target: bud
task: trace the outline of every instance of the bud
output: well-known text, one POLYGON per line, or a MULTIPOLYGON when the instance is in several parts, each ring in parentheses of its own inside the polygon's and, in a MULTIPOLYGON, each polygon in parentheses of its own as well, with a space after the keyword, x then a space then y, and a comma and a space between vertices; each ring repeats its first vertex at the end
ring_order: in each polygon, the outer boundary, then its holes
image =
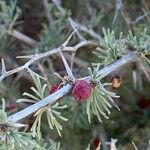
POLYGON ((49 91, 49 94, 53 94, 54 93, 60 88, 60 84, 56 84, 52 85, 49 91))
POLYGON ((84 101, 88 99, 90 97, 92 90, 91 86, 87 81, 83 80, 80 80, 76 81, 76 82, 73 88, 72 93, 73 97, 78 101, 84 101))

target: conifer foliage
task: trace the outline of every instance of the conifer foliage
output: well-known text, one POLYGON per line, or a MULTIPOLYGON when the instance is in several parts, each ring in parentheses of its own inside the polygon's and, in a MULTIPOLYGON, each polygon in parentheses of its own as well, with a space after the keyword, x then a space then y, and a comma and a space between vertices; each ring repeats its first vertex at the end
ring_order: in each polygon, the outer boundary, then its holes
POLYGON ((70 149, 77 150, 81 149, 92 150, 103 150, 132 149, 150 149, 150 132, 149 121, 150 113, 149 109, 150 105, 149 85, 150 77, 150 6, 148 1, 130 1, 114 0, 113 2, 93 0, 82 1, 78 0, 67 1, 55 0, 50 1, 46 0, 29 1, 17 0, 0 0, 0 51, 1 63, 0 86, 1 103, 0 112, 0 149, 5 150, 16 150, 21 149, 36 150, 61 150, 70 149))

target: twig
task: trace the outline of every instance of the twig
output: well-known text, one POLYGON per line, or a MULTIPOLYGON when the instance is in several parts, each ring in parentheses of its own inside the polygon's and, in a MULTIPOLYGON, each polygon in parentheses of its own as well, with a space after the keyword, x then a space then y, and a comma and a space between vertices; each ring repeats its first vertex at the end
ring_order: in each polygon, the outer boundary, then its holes
POLYGON ((120 60, 113 63, 103 69, 104 71, 105 69, 106 74, 102 73, 104 72, 99 71, 97 75, 98 76, 100 76, 102 78, 114 71, 125 64, 129 63, 129 62, 133 61, 138 57, 140 57, 140 54, 139 56, 137 52, 133 52, 133 53, 128 54, 122 57, 120 60), (135 58, 132 58, 133 57, 135 58))
MULTIPOLYGON (((89 67, 90 63, 87 62, 76 57, 74 59, 74 65, 75 63, 78 67, 86 69, 89 67)), ((70 54, 66 53, 64 53, 64 55, 67 61, 70 62, 71 61, 71 57, 72 57, 70 54)), ((60 57, 60 55, 58 53, 54 54, 58 57, 60 57)), ((21 57, 23 57, 22 55, 21 57)), ((19 57, 20 57, 20 56, 19 55, 19 57)))
POLYGON ((48 87, 50 87, 50 82, 49 82, 47 73, 42 65, 42 63, 41 65, 39 62, 38 67, 40 70, 42 74, 46 80, 48 87))
POLYGON ((53 20, 48 8, 48 0, 42 0, 44 8, 48 22, 50 23, 48 24, 51 24, 53 20))
MULTIPOLYGON (((68 22, 70 23, 73 28, 75 28, 75 27, 81 30, 82 31, 86 32, 87 33, 93 37, 97 39, 100 39, 102 37, 96 33, 92 30, 91 30, 84 26, 79 24, 80 23, 75 22, 71 17, 67 17, 68 22)), ((65 12, 63 8, 61 6, 58 0, 52 0, 55 5, 60 12, 64 13, 65 12)), ((80 40, 84 40, 84 39, 78 31, 76 31, 77 34, 80 40)))
POLYGON ((87 28, 87 27, 80 24, 76 22, 71 18, 70 19, 70 20, 74 25, 77 29, 78 28, 83 31, 87 33, 93 37, 94 38, 98 39, 98 40, 102 38, 99 34, 95 33, 94 31, 87 28))
POLYGON ((150 14, 149 12, 144 14, 145 15, 140 16, 133 21, 131 19, 126 11, 123 3, 122 0, 119 1, 121 1, 120 5, 121 3, 120 8, 121 6, 121 14, 127 25, 130 30, 132 29, 132 26, 136 24, 140 21, 146 17, 150 14))
MULTIPOLYGON (((67 85, 61 88, 61 89, 45 98, 35 104, 32 105, 12 115, 7 118, 7 121, 14 122, 16 122, 28 116, 33 113, 34 113, 41 108, 48 105, 49 104, 51 104, 55 102, 60 98, 70 92, 72 85, 71 84, 67 84, 67 85)), ((109 74, 115 70, 123 66, 124 65, 129 64, 127 63, 132 62, 139 58, 140 56, 137 52, 133 52, 124 56, 120 59, 112 64, 100 70, 99 73, 103 77, 107 76, 109 74)), ((84 79, 88 81, 90 80, 89 76, 82 79, 84 79)))
POLYGON ((138 149, 134 142, 132 140, 132 144, 135 150, 139 150, 138 149))
POLYGON ((100 140, 102 144, 102 146, 104 150, 108 150, 107 146, 106 145, 107 138, 106 135, 105 129, 103 125, 101 124, 99 125, 98 126, 98 131, 100 140))
MULTIPOLYGON (((75 81, 75 78, 70 67, 69 66, 68 61, 67 63, 66 59, 61 51, 61 50, 60 48, 59 52, 64 65, 68 75, 68 77, 74 81, 75 81)), ((71 38, 75 32, 75 30, 62 45, 62 48, 67 46, 67 45, 71 39, 71 38)))
MULTIPOLYGON (((68 22, 69 22, 73 29, 76 33, 78 37, 80 40, 80 41, 85 40, 83 36, 78 32, 78 29, 77 31, 75 26, 71 21, 71 17, 67 17, 68 22)), ((57 8, 61 13, 65 14, 65 11, 58 0, 53 0, 53 2, 57 8)))
POLYGON ((116 0, 116 2, 115 6, 116 4, 115 8, 115 12, 113 20, 113 24, 115 24, 117 17, 122 5, 122 0, 116 0))
MULTIPOLYGON (((87 62, 83 60, 79 59, 76 57, 74 59, 74 64, 75 64, 80 67, 86 69, 89 67, 90 63, 87 62)), ((65 58, 69 61, 71 60, 71 55, 67 53, 64 53, 65 58)))
POLYGON ((85 39, 78 31, 74 25, 74 23, 73 25, 70 19, 72 18, 68 17, 68 21, 69 21, 74 31, 76 31, 76 33, 78 37, 80 40, 81 41, 85 40, 85 39))
MULTIPOLYGON (((88 45, 98 45, 98 44, 92 41, 86 41, 80 34, 76 29, 75 26, 76 24, 76 27, 81 27, 81 30, 86 31, 90 34, 94 36, 97 35, 98 40, 100 38, 95 32, 90 30, 83 26, 81 26, 72 20, 72 18, 68 17, 68 21, 69 21, 74 30, 77 34, 81 41, 81 43, 77 44, 74 48, 72 47, 65 47, 65 48, 67 52, 67 49, 71 51, 71 50, 74 51, 71 58, 71 70, 73 66, 73 61, 75 61, 76 63, 75 54, 76 50, 81 47, 87 44, 88 45)), ((21 41, 22 41, 27 44, 33 46, 38 42, 33 39, 27 36, 16 30, 12 29, 13 30, 8 30, 7 33, 11 35, 21 41)), ((45 6, 48 3, 47 0, 43 0, 43 4, 45 8, 46 14, 49 22, 50 24, 50 16, 47 14, 49 14, 47 6, 45 6)), ((21 71, 27 67, 23 67, 19 68, 21 67, 14 69, 13 68, 12 72, 17 73, 15 72, 21 71)), ((33 58, 33 55, 29 55, 31 56, 17 56, 17 58, 33 58)), ((58 4, 57 9, 58 7, 61 12, 64 12, 63 8, 59 5, 58 4)), ((0 77, 0 81, 4 79, 5 77, 4 75, 0 77)), ((9 71, 8 76, 11 75, 11 71, 10 73, 9 71)), ((78 64, 77 62, 76 64, 78 64)), ((7 74, 6 75, 7 77, 7 74)))
MULTIPOLYGON (((33 46, 38 42, 29 37, 23 34, 18 31, 14 30, 9 30, 8 33, 14 37, 27 44, 33 46)), ((94 41, 89 41, 83 40, 83 41, 76 45, 77 46, 71 47, 65 47, 65 50, 71 51, 71 50, 75 52, 78 49, 83 46, 88 45, 93 45, 97 46, 99 44, 94 41)), ((9 72, 8 76, 12 74, 16 73, 25 69, 24 67, 20 68, 21 67, 11 70, 12 72, 13 73, 9 72)), ((74 58, 74 62, 78 65, 80 64, 81 67, 84 67, 88 65, 85 63, 77 63, 79 62, 83 62, 79 60, 81 59, 78 59, 74 58)), ((30 59, 34 57, 36 55, 29 55, 27 56, 18 56, 15 58, 26 58, 30 59)), ((5 78, 4 74, 3 76, 0 76, 0 81, 1 81, 5 78)), ((71 62, 72 65, 70 66, 73 66, 73 62, 71 62)), ((50 54, 46 56, 52 55, 50 54)), ((68 56, 69 58, 69 53, 68 56)), ((50 51, 52 51, 51 49, 50 51)), ((74 56, 75 58, 75 55, 74 56)), ((71 59, 72 61, 72 58, 71 59)))
MULTIPOLYGON (((0 82, 5 78, 11 75, 24 70, 25 69, 27 69, 30 65, 39 60, 43 58, 45 58, 55 53, 58 53, 59 52, 59 48, 54 48, 56 49, 53 49, 43 53, 40 53, 28 56, 29 59, 30 57, 30 60, 26 62, 23 66, 19 67, 16 68, 9 71, 4 72, 6 73, 1 74, 0 78, 0 82)), ((75 51, 81 47, 87 45, 89 45, 94 44, 92 45, 96 44, 91 41, 83 41, 79 43, 73 47, 65 47, 60 50, 64 51, 68 51, 73 50, 75 51)))
POLYGON ((148 144, 147 150, 150 150, 150 141, 149 139, 148 144))
MULTIPOLYGON (((69 16, 68 15, 67 19, 70 24, 75 32, 76 32, 77 35, 80 40, 81 41, 85 41, 85 38, 79 33, 77 29, 79 27, 75 26, 75 25, 71 17, 69 16)), ((58 0, 53 0, 53 2, 57 8, 61 13, 65 14, 65 11, 58 0)), ((74 59, 75 57, 75 53, 77 52, 73 52, 71 56, 71 61, 70 65, 71 71, 72 71, 74 59)))
POLYGON ((29 37, 16 30, 12 29, 14 30, 8 30, 7 33, 11 35, 19 40, 20 40, 31 46, 34 46, 37 42, 29 37))
POLYGON ((111 138, 111 141, 110 142, 106 142, 107 145, 110 145, 110 150, 117 150, 116 144, 118 140, 116 139, 111 138))
POLYGON ((26 108, 25 109, 18 112, 13 115, 12 115, 9 117, 7 119, 8 123, 9 121, 12 122, 16 122, 30 115, 38 110, 43 107, 53 103, 58 99, 66 94, 71 90, 72 86, 68 84, 68 85, 65 86, 53 94, 50 95, 37 103, 34 104, 26 108))
POLYGON ((144 15, 140 16, 130 23, 133 25, 137 24, 138 22, 142 20, 150 14, 150 13, 145 13, 144 15))
POLYGON ((121 14, 123 18, 124 19, 127 26, 130 31, 132 29, 131 24, 131 19, 125 9, 123 2, 121 4, 121 14))

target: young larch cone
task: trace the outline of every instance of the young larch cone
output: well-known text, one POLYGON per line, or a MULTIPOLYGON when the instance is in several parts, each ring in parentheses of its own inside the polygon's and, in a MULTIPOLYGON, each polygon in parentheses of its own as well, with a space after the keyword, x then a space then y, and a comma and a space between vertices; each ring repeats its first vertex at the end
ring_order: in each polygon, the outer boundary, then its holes
POLYGON ((84 80, 80 80, 76 81, 76 82, 73 88, 72 93, 72 94, 75 99, 76 100, 80 102, 83 101, 87 100, 91 95, 92 89, 91 85, 86 81, 84 80))
POLYGON ((56 84, 52 85, 49 91, 49 94, 53 94, 54 93, 58 90, 59 90, 60 86, 60 84, 56 84))

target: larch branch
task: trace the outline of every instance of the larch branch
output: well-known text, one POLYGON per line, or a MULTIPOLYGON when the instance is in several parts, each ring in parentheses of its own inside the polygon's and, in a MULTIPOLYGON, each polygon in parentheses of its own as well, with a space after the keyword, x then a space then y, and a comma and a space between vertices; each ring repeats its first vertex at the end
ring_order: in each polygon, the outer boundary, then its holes
MULTIPOLYGON (((69 93, 72 88, 72 85, 70 84, 68 84, 66 85, 56 92, 52 94, 38 102, 18 112, 12 115, 7 118, 7 121, 12 122, 16 122, 34 113, 41 108, 46 106, 55 102, 63 96, 64 96, 68 93, 69 93)), ((100 77, 104 77, 106 76, 117 69, 131 62, 133 62, 137 60, 140 56, 137 52, 133 52, 125 55, 121 58, 115 62, 107 66, 99 71, 98 74, 102 76, 100 77)), ((90 81, 90 76, 82 78, 85 80, 90 81)))

